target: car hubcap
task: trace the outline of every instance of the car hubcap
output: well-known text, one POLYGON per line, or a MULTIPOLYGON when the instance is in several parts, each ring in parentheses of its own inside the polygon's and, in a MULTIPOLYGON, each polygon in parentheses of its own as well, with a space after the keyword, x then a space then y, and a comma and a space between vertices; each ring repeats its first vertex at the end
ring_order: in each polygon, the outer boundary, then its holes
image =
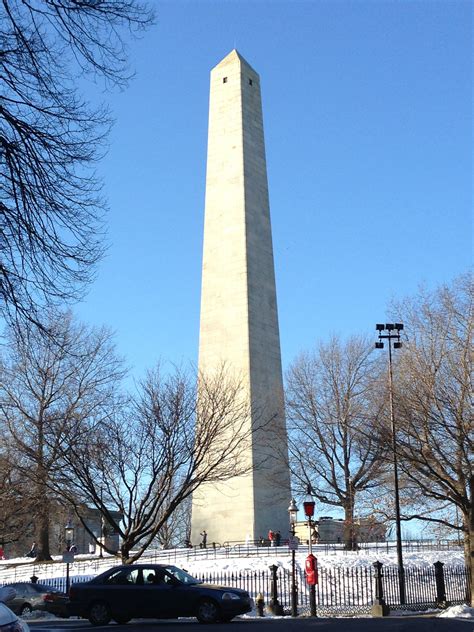
POLYGON ((90 612, 92 618, 97 621, 104 621, 108 619, 108 612, 107 607, 103 604, 97 604, 92 607, 91 612, 91 614, 90 612))
POLYGON ((201 618, 207 621, 212 621, 216 620, 217 616, 217 611, 216 607, 213 603, 209 602, 204 602, 206 603, 201 604, 200 610, 201 618))

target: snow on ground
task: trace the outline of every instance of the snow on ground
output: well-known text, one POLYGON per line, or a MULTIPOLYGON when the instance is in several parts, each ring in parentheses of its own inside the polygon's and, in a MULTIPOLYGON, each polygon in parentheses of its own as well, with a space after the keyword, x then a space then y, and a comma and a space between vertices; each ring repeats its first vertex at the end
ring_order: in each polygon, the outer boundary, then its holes
MULTIPOLYGON (((291 557, 286 548, 282 547, 280 551, 270 552, 266 549, 264 555, 258 555, 254 548, 248 556, 243 553, 241 557, 214 557, 212 551, 200 552, 195 556, 191 555, 184 549, 176 554, 176 558, 171 563, 184 568, 191 573, 241 572, 266 570, 273 564, 287 569, 291 569, 291 557)), ((326 568, 344 568, 369 566, 377 560, 386 565, 397 565, 396 552, 366 551, 355 552, 335 551, 328 554, 315 547, 314 552, 318 559, 318 566, 326 568)), ((439 560, 447 565, 464 565, 464 559, 462 550, 436 550, 432 551, 403 552, 404 566, 429 567, 439 560)), ((46 572, 48 577, 54 576, 51 572, 57 571, 55 577, 62 573, 62 566, 53 568, 57 565, 36 564, 29 557, 0 561, 0 585, 2 581, 2 576, 10 575, 9 569, 15 566, 15 578, 29 578, 34 572, 44 577, 46 572)), ((70 565, 70 575, 96 575, 104 571, 109 567, 121 563, 115 556, 102 559, 85 554, 75 556, 75 563, 70 565)), ((303 568, 308 548, 296 552, 297 567, 303 568)), ((139 562, 151 562, 150 558, 145 555, 139 562)), ((55 556, 56 561, 61 561, 61 556, 55 556)), ((156 561, 166 563, 166 559, 156 561)))
MULTIPOLYGON (((256 571, 266 569, 273 564, 289 569, 291 568, 291 557, 287 554, 277 554, 271 557, 266 556, 260 557, 252 556, 237 558, 197 559, 184 559, 182 563, 189 572, 224 572, 256 571)), ((366 567, 378 560, 385 565, 397 565, 396 553, 383 554, 377 553, 344 553, 339 555, 329 554, 331 555, 321 554, 315 551, 318 561, 318 567, 333 568, 366 567)), ((430 552, 404 553, 403 558, 405 566, 428 567, 438 561, 451 565, 464 565, 464 558, 461 551, 428 551, 430 552)), ((303 568, 305 559, 307 555, 307 550, 301 553, 296 552, 296 562, 298 567, 303 568)), ((180 565, 181 561, 177 560, 176 565, 180 565)))
POLYGON ((474 619, 474 608, 470 607, 466 604, 460 605, 452 606, 448 608, 438 615, 438 617, 445 618, 468 619, 474 619))

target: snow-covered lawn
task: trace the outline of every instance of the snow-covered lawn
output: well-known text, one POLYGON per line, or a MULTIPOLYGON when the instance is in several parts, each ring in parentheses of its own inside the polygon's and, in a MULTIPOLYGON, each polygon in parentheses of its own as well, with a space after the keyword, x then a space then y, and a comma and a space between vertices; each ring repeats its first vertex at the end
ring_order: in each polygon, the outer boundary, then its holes
MULTIPOLYGON (((250 554, 237 557, 214 556, 210 550, 190 556, 186 549, 178 550, 169 562, 187 569, 191 573, 204 573, 229 571, 234 572, 256 571, 267 570, 273 563, 286 569, 291 569, 291 557, 285 546, 274 552, 266 550, 264 555, 258 555, 258 549, 251 549, 250 554)), ((377 560, 386 565, 397 565, 396 552, 369 551, 351 552, 334 551, 328 554, 316 547, 313 552, 317 557, 319 567, 336 568, 367 567, 377 560)), ((29 558, 18 558, 0 561, 0 584, 4 582, 4 578, 11 575, 13 569, 18 580, 28 578, 34 573, 43 577, 50 577, 62 574, 63 566, 54 564, 36 564, 29 558)), ((404 565, 425 568, 429 567, 439 560, 449 566, 465 565, 462 550, 442 550, 411 552, 403 552, 404 565)), ((101 559, 97 556, 75 555, 75 563, 70 565, 70 575, 95 575, 120 562, 118 558, 109 556, 101 559)), ((303 568, 308 549, 303 547, 295 553, 297 567, 303 568)), ((140 562, 150 562, 153 554, 141 557, 140 562)), ((54 561, 61 562, 61 556, 56 556, 54 561)))

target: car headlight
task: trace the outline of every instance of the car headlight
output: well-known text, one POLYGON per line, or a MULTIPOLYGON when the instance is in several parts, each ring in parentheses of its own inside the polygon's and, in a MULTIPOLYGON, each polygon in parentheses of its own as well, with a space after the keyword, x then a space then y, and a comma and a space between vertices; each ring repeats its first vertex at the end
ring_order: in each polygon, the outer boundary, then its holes
POLYGON ((238 594, 230 592, 224 592, 222 596, 222 600, 240 600, 240 596, 238 594))

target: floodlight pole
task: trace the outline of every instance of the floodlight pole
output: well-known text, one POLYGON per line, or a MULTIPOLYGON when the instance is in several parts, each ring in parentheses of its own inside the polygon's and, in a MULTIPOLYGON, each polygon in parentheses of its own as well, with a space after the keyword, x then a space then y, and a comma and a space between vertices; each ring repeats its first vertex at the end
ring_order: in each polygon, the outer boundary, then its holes
MULTIPOLYGON (((388 362, 389 402, 392 442, 395 506, 396 540, 400 605, 406 604, 404 567, 403 562, 399 490, 398 465, 397 448, 395 419, 394 412, 393 389, 392 350, 392 340, 396 341, 393 348, 401 348, 400 333, 403 329, 403 324, 399 323, 394 324, 376 325, 376 328, 379 333, 379 340, 387 339, 388 343, 388 362), (388 331, 384 335, 382 331, 388 331)), ((383 342, 379 342, 374 345, 378 348, 383 348, 383 342)))

